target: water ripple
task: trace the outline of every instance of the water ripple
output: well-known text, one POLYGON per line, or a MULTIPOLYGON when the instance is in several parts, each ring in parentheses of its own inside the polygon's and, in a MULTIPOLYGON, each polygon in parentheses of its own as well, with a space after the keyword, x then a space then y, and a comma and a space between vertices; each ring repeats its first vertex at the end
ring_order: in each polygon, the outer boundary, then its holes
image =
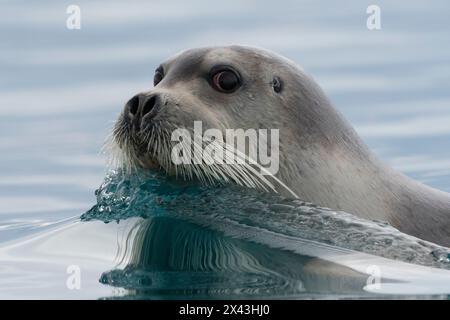
POLYGON ((230 226, 236 224, 252 229, 266 230, 280 237, 291 237, 314 241, 333 246, 348 249, 415 264, 450 269, 449 250, 445 248, 402 233, 385 222, 362 219, 345 212, 335 211, 298 200, 290 199, 233 186, 222 186, 208 187, 178 181, 157 173, 141 173, 137 175, 128 176, 119 171, 112 171, 101 186, 96 192, 97 204, 82 216, 82 220, 101 220, 105 222, 118 221, 132 217, 148 218, 162 216, 185 220, 209 228, 217 228, 217 223, 225 223, 230 226))

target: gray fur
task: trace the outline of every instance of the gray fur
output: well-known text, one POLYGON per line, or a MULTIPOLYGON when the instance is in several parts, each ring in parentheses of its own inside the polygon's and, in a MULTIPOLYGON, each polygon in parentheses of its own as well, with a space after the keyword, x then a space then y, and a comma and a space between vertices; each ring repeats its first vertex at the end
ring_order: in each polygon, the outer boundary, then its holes
MULTIPOLYGON (((163 63, 165 77, 158 85, 145 94, 160 94, 164 106, 154 120, 175 127, 188 127, 193 125, 194 120, 202 120, 205 128, 280 129, 280 170, 276 177, 295 192, 300 199, 337 210, 343 210, 364 218, 387 221, 403 232, 446 246, 450 246, 450 195, 423 185, 391 169, 378 160, 361 140, 351 126, 332 105, 315 81, 292 61, 265 50, 240 46, 193 49, 183 52, 163 63), (232 94, 223 94, 212 89, 207 80, 208 71, 216 64, 230 65, 241 73, 243 86, 232 94), (274 76, 280 77, 283 82, 283 89, 279 94, 272 91, 271 82, 274 76)), ((123 127, 121 119, 117 125, 123 127)))

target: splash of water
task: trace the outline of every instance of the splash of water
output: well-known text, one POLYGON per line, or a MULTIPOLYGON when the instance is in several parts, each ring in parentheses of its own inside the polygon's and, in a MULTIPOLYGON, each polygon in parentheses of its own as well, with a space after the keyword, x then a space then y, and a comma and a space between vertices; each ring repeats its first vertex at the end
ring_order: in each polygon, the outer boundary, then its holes
POLYGON ((428 266, 450 269, 450 258, 448 249, 402 233, 385 222, 366 220, 347 213, 316 206, 310 203, 229 185, 211 186, 206 187, 190 182, 181 182, 157 172, 140 172, 132 175, 126 174, 117 169, 107 175, 103 183, 96 192, 97 204, 80 218, 84 221, 95 219, 106 222, 117 221, 133 217, 148 218, 162 216, 193 222, 204 227, 214 229, 212 221, 219 221, 228 223, 231 229, 233 225, 244 225, 249 228, 269 231, 281 237, 285 236, 314 241, 333 246, 362 252, 411 263, 428 266))

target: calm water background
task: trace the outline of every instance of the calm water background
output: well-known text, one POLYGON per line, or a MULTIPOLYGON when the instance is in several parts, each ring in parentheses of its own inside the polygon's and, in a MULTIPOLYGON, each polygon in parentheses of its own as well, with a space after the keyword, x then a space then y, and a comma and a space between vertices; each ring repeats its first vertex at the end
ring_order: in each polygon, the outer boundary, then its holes
POLYGON ((312 74, 340 111, 348 118, 371 148, 386 162, 410 176, 439 189, 450 191, 450 27, 448 20, 450 9, 449 1, 409 1, 402 4, 397 1, 375 1, 381 7, 382 31, 369 31, 366 27, 366 8, 372 1, 340 1, 333 4, 319 1, 229 1, 214 4, 209 1, 74 1, 1 1, 0 14, 0 243, 28 234, 33 229, 45 227, 49 222, 80 214, 95 202, 93 193, 105 175, 105 164, 99 150, 115 119, 124 104, 132 95, 151 86, 154 70, 161 61, 183 49, 205 45, 244 44, 263 47, 280 53, 297 62, 312 74), (74 3, 81 7, 82 30, 67 30, 66 25, 66 7, 74 3))

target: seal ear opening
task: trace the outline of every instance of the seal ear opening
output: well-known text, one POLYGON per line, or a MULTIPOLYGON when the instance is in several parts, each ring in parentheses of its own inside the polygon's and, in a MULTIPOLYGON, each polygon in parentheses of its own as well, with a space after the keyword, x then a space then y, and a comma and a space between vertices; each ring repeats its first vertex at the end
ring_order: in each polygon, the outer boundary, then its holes
POLYGON ((272 86, 273 90, 277 93, 279 93, 281 92, 283 88, 283 84, 281 79, 277 76, 274 76, 272 82, 272 86))

